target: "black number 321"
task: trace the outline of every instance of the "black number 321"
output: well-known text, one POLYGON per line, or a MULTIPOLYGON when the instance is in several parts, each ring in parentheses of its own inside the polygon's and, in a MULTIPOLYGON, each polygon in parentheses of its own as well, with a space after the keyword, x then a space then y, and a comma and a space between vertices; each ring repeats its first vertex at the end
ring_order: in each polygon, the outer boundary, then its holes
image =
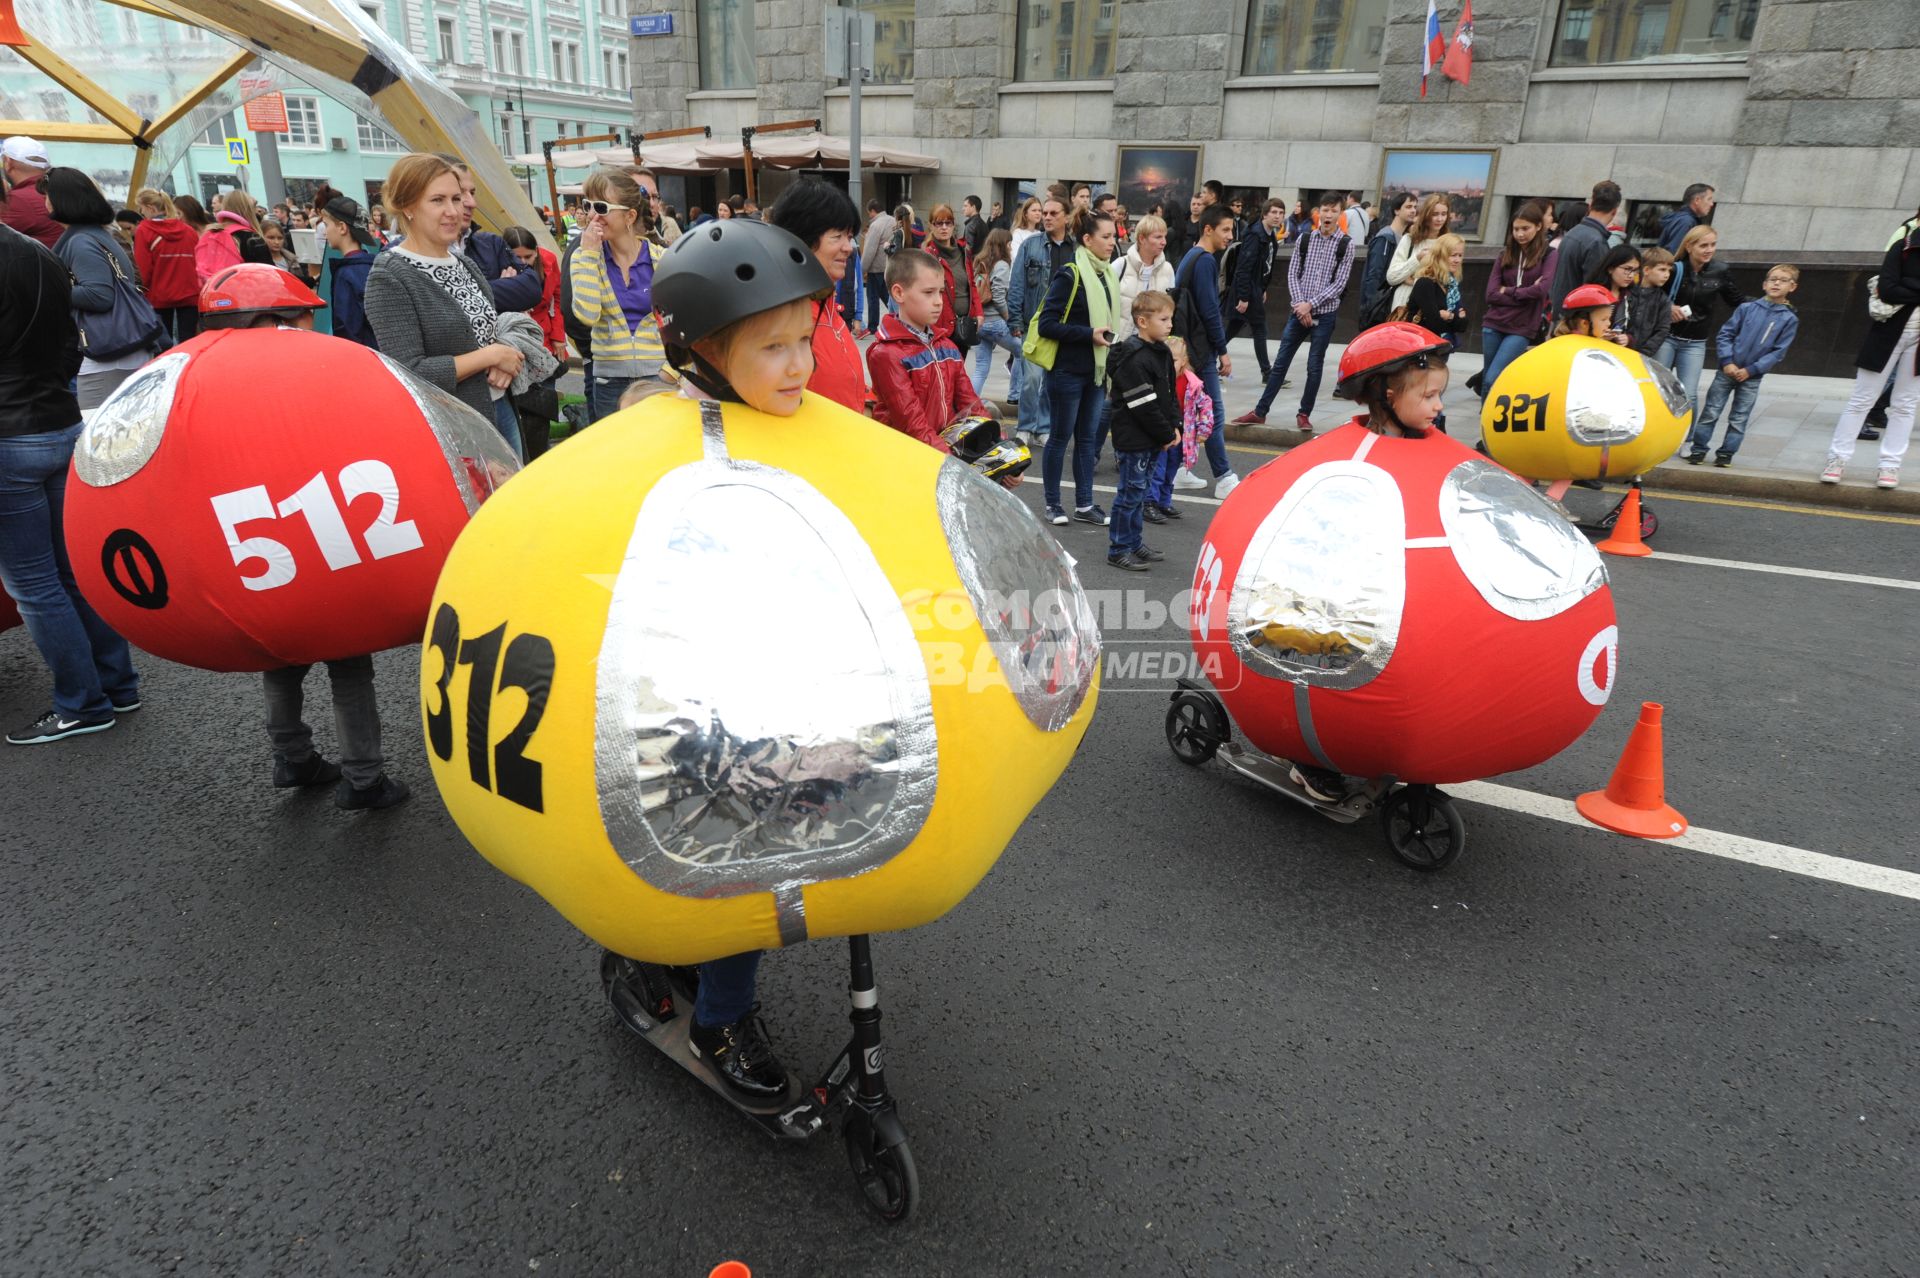
POLYGON ((544 812, 542 764, 525 753, 546 709, 554 672, 554 652, 550 641, 544 636, 523 632, 506 642, 506 623, 462 641, 457 610, 443 602, 435 614, 428 646, 441 655, 442 669, 434 685, 439 705, 426 710, 426 729, 430 747, 442 761, 451 762, 454 750, 454 718, 451 691, 457 664, 470 666, 467 685, 466 752, 470 774, 474 783, 532 811, 544 812), (528 703, 519 721, 496 745, 492 745, 490 716, 494 692, 511 688, 525 691, 528 703))
POLYGON ((1535 396, 1527 394, 1509 395, 1502 394, 1494 398, 1495 414, 1492 425, 1496 432, 1546 431, 1546 419, 1551 398, 1550 394, 1535 396), (1532 418, 1531 424, 1527 420, 1530 413, 1532 418))

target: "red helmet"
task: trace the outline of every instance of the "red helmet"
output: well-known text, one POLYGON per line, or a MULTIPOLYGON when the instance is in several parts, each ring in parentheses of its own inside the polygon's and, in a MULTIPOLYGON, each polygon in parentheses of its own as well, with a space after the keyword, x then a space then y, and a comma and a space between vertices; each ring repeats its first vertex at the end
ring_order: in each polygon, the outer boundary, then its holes
POLYGON ((1588 284, 1576 288, 1568 293, 1562 305, 1563 312, 1567 312, 1604 306, 1614 306, 1618 301, 1616 295, 1604 285, 1588 284))
POLYGON ((263 263, 244 263, 218 270, 201 289, 198 306, 203 317, 220 320, 211 327, 236 326, 226 322, 228 317, 249 316, 264 312, 295 312, 316 310, 325 305, 312 290, 287 271, 263 263))
POLYGON ((1395 321, 1378 325, 1359 334, 1346 347, 1339 366, 1335 396, 1358 400, 1360 384, 1373 375, 1390 373, 1409 366, 1426 366, 1427 359, 1436 353, 1450 354, 1453 348, 1449 342, 1418 324, 1395 321))

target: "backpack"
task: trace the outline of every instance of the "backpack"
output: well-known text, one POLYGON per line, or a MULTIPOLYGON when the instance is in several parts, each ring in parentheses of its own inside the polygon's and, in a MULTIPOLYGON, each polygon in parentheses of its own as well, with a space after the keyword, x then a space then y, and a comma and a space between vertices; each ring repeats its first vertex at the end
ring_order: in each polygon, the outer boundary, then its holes
POLYGON ((1189 261, 1182 263, 1171 291, 1175 301, 1173 330, 1188 346, 1189 367, 1198 367, 1213 355, 1213 350, 1203 317, 1199 313, 1192 288, 1183 283, 1197 266, 1198 259, 1194 249, 1188 252, 1189 261))
POLYGON ((1218 290, 1223 301, 1230 295, 1237 272, 1242 240, 1236 239, 1223 251, 1218 268, 1218 290))

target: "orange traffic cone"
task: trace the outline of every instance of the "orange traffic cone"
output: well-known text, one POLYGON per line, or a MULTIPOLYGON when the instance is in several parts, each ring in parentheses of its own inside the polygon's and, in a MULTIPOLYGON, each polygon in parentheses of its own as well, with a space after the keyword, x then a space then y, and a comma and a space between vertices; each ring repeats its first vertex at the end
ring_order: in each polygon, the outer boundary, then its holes
POLYGON ((1636 483, 1629 488, 1628 493, 1619 510, 1617 519, 1608 537, 1598 543, 1596 548, 1603 553, 1634 557, 1650 556, 1653 552, 1644 543, 1641 533, 1641 505, 1640 486, 1636 483))
POLYGON ((710 1271, 709 1278, 751 1278, 751 1272, 748 1266, 743 1262, 735 1260, 731 1260, 720 1263, 710 1271))
POLYGON ((1689 825, 1685 817, 1665 802, 1661 719, 1664 706, 1656 702, 1643 702, 1641 715, 1605 790, 1581 794, 1575 803, 1579 813, 1595 824, 1614 832, 1650 839, 1673 838, 1685 833, 1689 825))

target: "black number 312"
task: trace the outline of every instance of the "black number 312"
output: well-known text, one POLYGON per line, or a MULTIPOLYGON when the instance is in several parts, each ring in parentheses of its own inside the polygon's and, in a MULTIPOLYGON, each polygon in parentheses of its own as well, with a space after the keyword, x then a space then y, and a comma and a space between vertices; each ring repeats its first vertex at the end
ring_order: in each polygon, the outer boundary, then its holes
POLYGON ((525 753, 546 709, 554 673, 554 652, 549 639, 526 632, 506 641, 507 623, 463 641, 456 609, 443 602, 435 615, 428 646, 441 655, 442 669, 433 687, 439 704, 426 710, 426 729, 430 747, 444 763, 453 759, 455 722, 452 688, 457 665, 470 666, 466 696, 465 732, 469 773, 474 783, 532 811, 543 812, 543 765, 525 753), (492 744, 491 708, 496 691, 513 688, 526 692, 527 705, 519 721, 496 745, 492 744))

